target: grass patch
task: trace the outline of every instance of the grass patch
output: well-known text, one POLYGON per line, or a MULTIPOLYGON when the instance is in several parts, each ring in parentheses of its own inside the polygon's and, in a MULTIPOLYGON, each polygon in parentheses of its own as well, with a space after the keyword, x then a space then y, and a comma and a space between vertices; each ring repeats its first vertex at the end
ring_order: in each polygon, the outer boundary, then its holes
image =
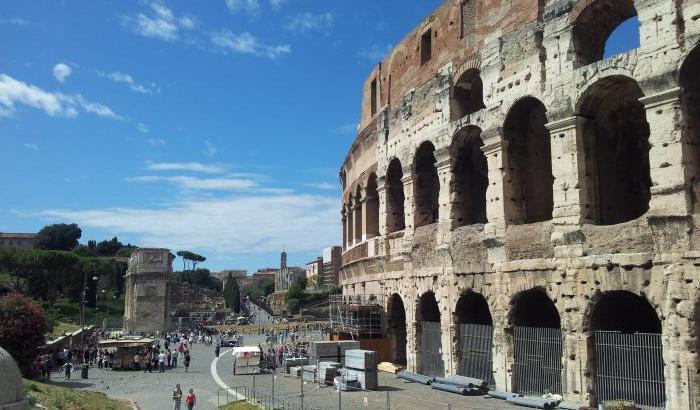
POLYGON ((49 338, 53 339, 57 338, 66 334, 74 332, 80 329, 80 325, 74 323, 56 322, 52 330, 49 334, 49 338))
MULTIPOLYGON (((211 326, 207 327, 218 331, 236 330, 240 334, 257 334, 259 329, 257 324, 252 324, 250 325, 225 325, 211 326)), ((276 330, 292 329, 296 326, 304 327, 308 324, 314 324, 323 323, 324 325, 328 324, 325 322, 296 322, 292 323, 286 324, 283 323, 265 324, 262 326, 265 331, 276 330)))
POLYGON ((224 406, 219 407, 219 410, 258 410, 262 408, 260 407, 255 405, 247 402, 245 401, 236 401, 238 402, 233 402, 228 404, 224 406))
POLYGON ((14 277, 8 273, 4 272, 0 272, 0 283, 5 282, 14 282, 14 277))
POLYGON ((31 406, 34 407, 40 405, 49 410, 87 410, 94 409, 117 410, 129 410, 133 407, 126 401, 111 399, 103 393, 83 391, 78 391, 25 379, 23 381, 24 388, 31 406))
MULTIPOLYGON (((117 300, 98 300, 95 308, 85 306, 85 326, 93 325, 97 326, 101 326, 104 319, 109 317, 111 322, 117 318, 121 318, 124 314, 124 300, 121 298, 117 300)), ((51 309, 44 302, 44 308, 50 323, 56 326, 62 323, 66 325, 70 324, 79 326, 80 322, 80 304, 64 298, 59 298, 51 309)), ((54 329, 53 334, 63 334, 54 329)))

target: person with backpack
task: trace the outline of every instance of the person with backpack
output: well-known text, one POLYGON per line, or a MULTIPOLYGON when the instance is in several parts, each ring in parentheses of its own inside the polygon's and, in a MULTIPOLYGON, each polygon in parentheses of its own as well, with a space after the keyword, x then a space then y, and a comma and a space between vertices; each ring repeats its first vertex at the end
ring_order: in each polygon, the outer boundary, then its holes
POLYGON ((172 394, 173 406, 173 410, 180 410, 181 408, 181 404, 182 396, 183 394, 181 389, 180 384, 176 384, 176 388, 173 392, 172 394))
POLYGON ((193 410, 194 407, 196 403, 196 396, 194 393, 193 389, 191 388, 188 393, 185 400, 185 403, 187 407, 187 410, 193 410))

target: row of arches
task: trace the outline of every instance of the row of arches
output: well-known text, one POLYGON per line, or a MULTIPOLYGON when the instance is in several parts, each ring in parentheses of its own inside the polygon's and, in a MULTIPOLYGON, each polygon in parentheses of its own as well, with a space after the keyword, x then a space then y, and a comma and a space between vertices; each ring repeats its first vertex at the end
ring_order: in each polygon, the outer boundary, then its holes
MULTIPOLYGON (((452 353, 456 360, 455 373, 461 375, 485 380, 494 388, 496 367, 508 366, 512 372, 509 391, 537 395, 549 393, 562 394, 563 362, 571 357, 564 358, 562 322, 556 305, 540 287, 519 292, 512 298, 506 323, 494 323, 488 301, 484 296, 471 290, 462 294, 455 305, 451 319, 455 333, 453 346, 443 346, 442 332, 450 328, 442 323, 440 304, 432 291, 425 292, 415 303, 415 372, 442 377, 445 373, 445 362, 452 353), (493 355, 494 348, 493 335, 497 327, 503 327, 508 363, 494 364, 493 355)), ((586 338, 589 362, 585 370, 592 382, 592 396, 595 403, 611 400, 633 400, 639 405, 663 408, 665 399, 664 366, 661 336, 661 321, 650 303, 643 297, 627 291, 611 291, 598 294, 594 297, 582 328, 586 338)), ((407 329, 405 306, 401 295, 393 294, 387 302, 387 328, 394 347, 394 361, 407 364, 407 329)))
MULTIPOLYGON (((582 222, 599 225, 613 225, 637 219, 648 211, 651 197, 650 140, 651 131, 645 107, 639 100, 645 95, 635 79, 621 75, 614 75, 601 79, 589 86, 579 99, 575 108, 577 140, 575 148, 556 155, 577 155, 580 194, 579 203, 582 222)), ((536 98, 529 96, 516 101, 508 111, 502 127, 501 152, 504 158, 503 192, 496 193, 495 197, 502 197, 504 217, 506 224, 528 224, 552 219, 554 203, 554 175, 552 167, 552 136, 547 127, 549 121, 545 105, 536 98)), ((399 158, 393 158, 386 169, 385 188, 385 221, 379 221, 380 208, 376 174, 371 174, 364 187, 358 186, 346 198, 343 209, 346 247, 378 235, 380 224, 385 223, 388 234, 404 230, 407 225, 404 183, 409 179, 413 185, 413 226, 418 227, 437 222, 441 211, 439 204, 440 181, 438 177, 436 148, 431 141, 425 141, 416 150, 410 165, 404 166, 399 158)), ((483 131, 478 126, 469 125, 456 132, 448 149, 452 175, 450 189, 449 206, 444 208, 455 227, 487 223, 487 191, 490 182, 487 158, 484 152, 483 131)), ((700 149, 695 148, 700 142, 700 81, 697 74, 700 70, 700 47, 696 47, 687 56, 679 71, 682 139, 687 142, 683 147, 686 179, 692 182, 700 181, 700 149)), ((465 72, 457 84, 466 102, 459 108, 464 112, 481 109, 478 76, 472 71, 465 72)))

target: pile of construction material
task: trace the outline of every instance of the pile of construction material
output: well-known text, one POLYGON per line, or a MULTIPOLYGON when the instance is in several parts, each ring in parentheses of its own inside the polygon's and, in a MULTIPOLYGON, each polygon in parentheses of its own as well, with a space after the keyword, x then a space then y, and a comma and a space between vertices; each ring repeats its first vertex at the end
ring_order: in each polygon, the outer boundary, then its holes
POLYGON ((302 366, 302 377, 304 381, 315 383, 316 381, 317 366, 315 365, 309 365, 305 366, 302 366))
POLYGON ((374 351, 355 349, 350 349, 345 352, 345 367, 341 370, 346 377, 346 380, 357 380, 363 390, 376 390, 378 387, 377 353, 374 351))
POLYGON ((309 364, 309 360, 308 358, 296 357, 289 357, 284 360, 284 361, 283 365, 285 373, 289 374, 290 373, 292 368, 304 366, 309 364))
POLYGON ((481 379, 474 378, 456 375, 451 375, 446 378, 436 378, 431 384, 431 388, 463 395, 482 395, 486 393, 488 389, 487 382, 481 379))
POLYGON ((338 362, 319 362, 318 369, 318 378, 320 384, 331 385, 333 384, 334 380, 338 375, 338 372, 342 365, 338 362))
POLYGON ((434 377, 422 375, 420 374, 411 372, 407 370, 401 370, 397 375, 397 377, 408 381, 419 383, 427 385, 431 385, 435 381, 434 377))
POLYGON ((382 362, 377 366, 377 370, 387 372, 395 375, 404 370, 404 367, 396 365, 392 363, 388 362, 382 362))
POLYGON ((309 346, 309 363, 332 362, 337 362, 344 366, 345 357, 348 350, 361 349, 359 341, 312 341, 309 346))
POLYGON ((558 407, 561 401, 561 398, 553 397, 539 397, 525 396, 516 393, 493 391, 488 391, 488 396, 504 400, 511 404, 525 407, 541 409, 554 409, 558 407))

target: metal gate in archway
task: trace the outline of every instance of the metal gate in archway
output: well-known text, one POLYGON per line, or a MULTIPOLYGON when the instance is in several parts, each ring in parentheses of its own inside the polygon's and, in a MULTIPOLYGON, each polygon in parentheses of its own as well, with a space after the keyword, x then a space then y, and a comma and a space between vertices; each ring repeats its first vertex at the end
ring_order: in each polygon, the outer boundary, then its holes
POLYGON ((549 393, 562 394, 562 334, 560 328, 544 328, 522 327, 516 326, 514 330, 514 348, 515 352, 514 375, 514 392, 531 395, 541 395, 549 393))
POLYGON ((419 347, 420 369, 419 373, 428 376, 445 377, 444 364, 442 352, 441 330, 441 326, 440 322, 433 322, 421 321, 420 348, 419 347))
POLYGON ((458 356, 459 360, 458 371, 459 375, 481 379, 487 381, 490 387, 494 385, 492 356, 493 352, 493 326, 489 325, 468 324, 459 323, 459 335, 458 356))
POLYGON ((665 385, 661 335, 645 333, 625 334, 620 332, 602 331, 594 331, 595 345, 596 395, 599 403, 614 400, 628 400, 645 409, 662 409, 665 405, 665 385))

